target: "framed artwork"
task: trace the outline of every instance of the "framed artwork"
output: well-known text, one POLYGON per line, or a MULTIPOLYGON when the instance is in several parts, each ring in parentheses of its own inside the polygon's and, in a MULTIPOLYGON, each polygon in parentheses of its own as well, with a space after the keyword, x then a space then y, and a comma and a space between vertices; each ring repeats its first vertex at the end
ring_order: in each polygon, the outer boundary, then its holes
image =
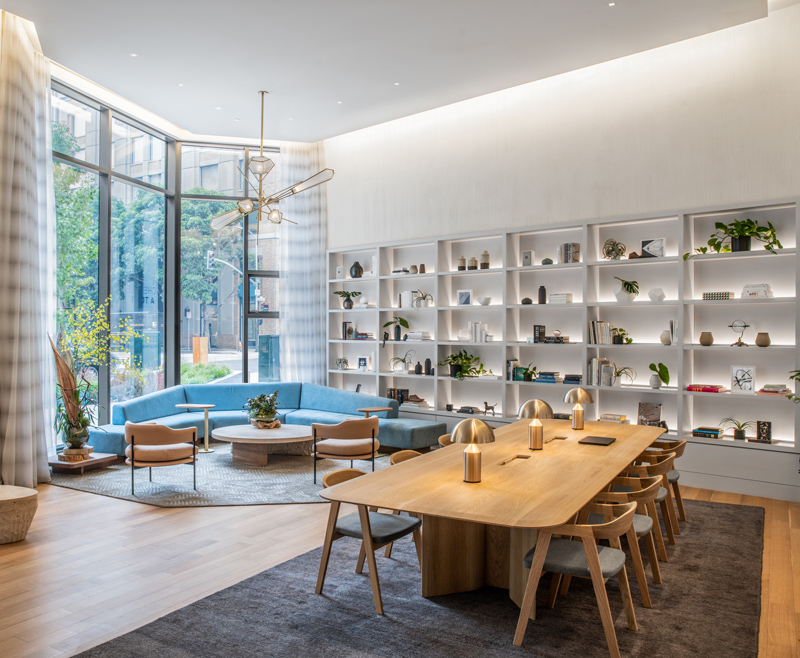
POLYGON ((731 394, 755 394, 755 366, 739 366, 735 365, 731 367, 731 394))
POLYGON ((654 426, 660 426, 662 405, 661 403, 648 403, 640 402, 638 406, 638 417, 637 422, 639 425, 654 426))
POLYGON ((457 290, 457 305, 459 306, 472 304, 472 290, 457 290))
POLYGON ((522 267, 532 266, 535 258, 534 250, 522 250, 522 267))
POLYGON ((370 359, 369 356, 357 356, 357 369, 360 371, 369 371, 369 363, 370 359))
POLYGON ((763 443, 772 443, 772 421, 757 421, 757 434, 756 441, 763 443))
POLYGON ((642 258, 646 258, 665 257, 665 238, 657 238, 655 239, 642 240, 642 258))
POLYGON ((335 278, 338 279, 343 279, 344 277, 344 267, 342 266, 337 266, 336 269, 336 274, 335 278))

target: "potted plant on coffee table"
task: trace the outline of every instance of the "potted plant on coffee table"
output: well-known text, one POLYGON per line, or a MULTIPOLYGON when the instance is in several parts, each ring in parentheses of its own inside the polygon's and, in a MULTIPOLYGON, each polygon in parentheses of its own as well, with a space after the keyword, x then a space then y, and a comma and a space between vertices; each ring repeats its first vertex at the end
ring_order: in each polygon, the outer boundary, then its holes
POLYGON ((282 404, 277 402, 278 391, 275 391, 272 395, 262 394, 253 398, 247 398, 247 403, 242 407, 247 410, 248 417, 252 425, 260 429, 275 429, 281 426, 280 421, 275 419, 277 412, 277 407, 282 404))

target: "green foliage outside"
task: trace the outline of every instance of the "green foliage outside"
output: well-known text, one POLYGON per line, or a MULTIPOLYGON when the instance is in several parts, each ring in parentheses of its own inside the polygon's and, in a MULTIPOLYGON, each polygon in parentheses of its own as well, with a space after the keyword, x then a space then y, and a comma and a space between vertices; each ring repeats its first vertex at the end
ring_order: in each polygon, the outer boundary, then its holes
POLYGON ((204 384, 209 382, 231 374, 231 370, 227 365, 221 364, 197 364, 181 363, 181 384, 204 384))

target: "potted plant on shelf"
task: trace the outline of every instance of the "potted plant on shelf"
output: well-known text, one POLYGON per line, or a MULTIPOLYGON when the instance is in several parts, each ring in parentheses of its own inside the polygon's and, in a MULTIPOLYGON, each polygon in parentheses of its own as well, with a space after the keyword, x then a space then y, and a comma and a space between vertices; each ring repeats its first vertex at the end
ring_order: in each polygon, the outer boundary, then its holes
POLYGON ((434 300, 432 294, 419 290, 413 298, 412 301, 412 307, 418 310, 419 309, 424 306, 430 307, 434 305, 434 300))
POLYGON ((470 354, 465 349, 449 355, 443 360, 438 363, 439 366, 450 366, 450 376, 460 380, 467 378, 474 378, 480 375, 487 375, 492 374, 491 370, 486 370, 478 357, 470 354))
POLYGON ((414 350, 409 350, 401 357, 394 357, 390 359, 390 364, 394 372, 398 374, 404 374, 408 372, 410 366, 413 362, 413 358, 415 354, 414 350))
POLYGON ((410 328, 407 320, 399 316, 395 316, 394 319, 387 322, 382 326, 385 328, 394 325, 394 341, 401 341, 401 327, 408 329, 410 328))
POLYGON ((345 370, 349 368, 349 362, 347 358, 345 357, 340 357, 335 360, 336 365, 339 370, 345 370))
POLYGON ((250 421, 253 425, 259 429, 274 429, 280 427, 280 421, 276 420, 277 407, 282 404, 277 402, 278 391, 275 391, 272 395, 262 394, 253 398, 247 398, 247 403, 242 407, 247 410, 247 414, 250 421))
POLYGON ((342 291, 334 291, 334 294, 343 298, 343 309, 352 309, 354 305, 352 299, 361 295, 361 292, 353 291, 353 292, 341 290, 342 291))
MULTIPOLYGON (((715 222, 715 231, 709 239, 706 247, 695 248, 695 254, 704 254, 712 252, 719 253, 750 251, 752 239, 764 243, 764 248, 771 253, 775 254, 777 249, 783 248, 777 237, 776 228, 769 222, 764 226, 748 218, 744 220, 735 220, 729 224, 715 222)), ((684 261, 694 254, 687 253, 683 255, 684 261)))
POLYGON ((723 430, 727 428, 733 428, 733 438, 736 440, 746 440, 746 435, 745 430, 754 426, 753 421, 745 421, 741 422, 733 418, 725 418, 720 422, 720 426, 723 430))
POLYGON ((628 281, 616 276, 614 278, 621 282, 615 285, 613 292, 618 302, 632 302, 639 293, 639 285, 637 281, 628 281))
POLYGON ((623 377, 628 379, 628 383, 627 386, 631 386, 637 377, 637 372, 632 367, 626 366, 622 366, 614 369, 614 378, 611 386, 623 386, 622 379, 623 377))
POLYGON ((667 366, 662 363, 654 364, 656 363, 651 363, 648 368, 655 373, 650 377, 650 384, 652 388, 657 389, 661 388, 662 383, 668 386, 670 379, 669 372, 667 366))
POLYGON ((523 375, 523 381, 530 382, 534 381, 537 375, 537 368, 531 364, 526 367, 520 367, 519 370, 523 375))
POLYGON ((633 341, 626 330, 620 327, 620 328, 611 328, 613 344, 631 344, 633 341))

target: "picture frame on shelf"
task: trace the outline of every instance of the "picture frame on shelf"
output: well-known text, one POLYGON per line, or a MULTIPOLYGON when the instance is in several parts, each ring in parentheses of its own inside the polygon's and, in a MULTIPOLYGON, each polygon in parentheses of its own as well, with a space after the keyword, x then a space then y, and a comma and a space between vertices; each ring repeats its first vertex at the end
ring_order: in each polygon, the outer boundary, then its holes
POLYGON ((755 385, 755 366, 731 365, 731 393, 741 395, 755 395, 756 390, 755 385))
POLYGON ((344 279, 344 267, 342 266, 337 266, 335 272, 336 272, 335 277, 337 279, 344 279))
POLYGON ((535 252, 532 250, 522 250, 522 267, 528 267, 532 266, 535 260, 535 252))
POLYGON ((652 403, 640 402, 638 406, 638 415, 637 424, 642 425, 659 427, 661 423, 661 419, 662 403, 652 403))
POLYGON ((755 442, 771 444, 772 442, 772 421, 759 421, 756 421, 757 430, 755 442))
POLYGON ((653 239, 648 239, 642 240, 641 258, 661 258, 665 257, 666 242, 664 238, 657 238, 653 239))
POLYGON ((370 357, 365 355, 357 356, 357 370, 362 372, 366 372, 370 370, 370 357))
POLYGON ((457 290, 457 294, 456 301, 458 306, 472 306, 472 298, 473 290, 457 290))

